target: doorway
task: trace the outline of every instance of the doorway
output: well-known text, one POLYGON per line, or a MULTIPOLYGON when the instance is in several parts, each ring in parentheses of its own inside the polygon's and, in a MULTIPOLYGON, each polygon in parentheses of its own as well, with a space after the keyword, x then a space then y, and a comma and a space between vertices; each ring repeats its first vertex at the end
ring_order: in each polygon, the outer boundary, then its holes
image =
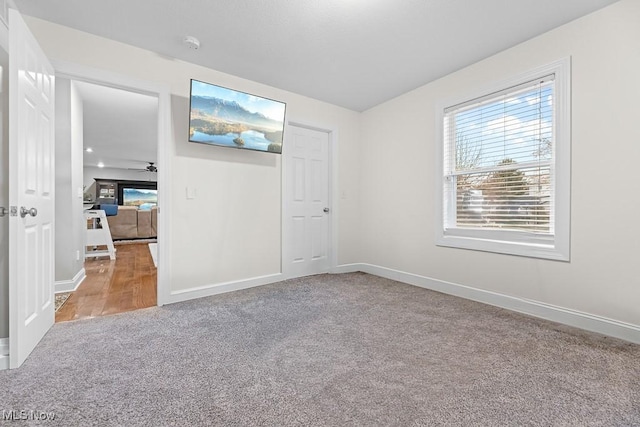
MULTIPOLYGON (((157 205, 158 97, 89 82, 58 77, 56 81, 57 98, 56 121, 56 136, 65 146, 68 140, 71 148, 58 145, 56 151, 57 194, 64 196, 73 192, 67 185, 71 174, 71 182, 81 181, 83 190, 83 209, 105 210, 108 217, 87 222, 106 230, 100 236, 112 238, 116 248, 116 258, 83 255, 89 242, 80 241, 83 251, 80 262, 85 276, 72 292, 56 293, 56 322, 86 318, 150 307, 157 304, 156 291, 157 278, 153 255, 157 234, 157 205), (69 162, 67 157, 79 160, 69 162)), ((60 284, 59 279, 71 276, 79 269, 78 263, 69 264, 68 260, 62 259, 70 252, 66 240, 56 240, 56 285, 60 284)), ((56 207, 56 226, 57 234, 67 234, 65 218, 76 214, 77 195, 69 194, 71 208, 59 202, 56 207)), ((86 217, 80 216, 79 222, 87 223, 86 217)))
MULTIPOLYGON (((57 79, 70 79, 80 86, 91 85, 99 87, 101 94, 118 92, 127 94, 126 103, 137 97, 151 98, 155 101, 153 129, 136 129, 137 122, 127 124, 129 130, 136 130, 136 136, 140 131, 155 135, 154 151, 151 155, 133 144, 116 145, 109 149, 104 157, 96 156, 86 163, 85 171, 88 175, 83 180, 85 192, 95 191, 91 186, 97 177, 130 183, 156 181, 158 209, 154 209, 154 221, 153 228, 156 235, 156 242, 152 242, 147 239, 128 239, 116 241, 116 263, 109 265, 109 257, 90 261, 94 264, 85 266, 87 286, 94 289, 109 280, 107 276, 112 275, 115 282, 112 291, 129 293, 124 299, 112 294, 106 296, 102 314, 109 314, 119 311, 113 306, 120 304, 123 311, 154 305, 163 305, 168 299, 168 262, 170 249, 168 228, 170 191, 167 184, 170 166, 167 157, 170 135, 171 114, 169 88, 163 85, 136 79, 76 64, 53 61, 57 79), (136 289, 123 289, 121 285, 124 276, 138 284, 136 289), (121 153, 127 153, 119 164, 116 158, 121 153), (93 272, 98 272, 100 276, 91 281, 93 272), (114 160, 116 167, 109 167, 114 160), (148 168, 151 161, 155 168, 148 168), (149 243, 156 243, 152 250, 149 243)), ((91 316, 90 311, 97 312, 99 307, 85 309, 84 316, 91 316)), ((96 151, 91 140, 85 140, 83 145, 96 151)), ((97 131, 108 131, 108 127, 97 131)))

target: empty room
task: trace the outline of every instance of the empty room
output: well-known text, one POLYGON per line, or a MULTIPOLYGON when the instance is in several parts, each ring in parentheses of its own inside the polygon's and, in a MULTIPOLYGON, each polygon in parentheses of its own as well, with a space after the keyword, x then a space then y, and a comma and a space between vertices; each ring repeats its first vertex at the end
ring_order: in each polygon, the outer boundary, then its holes
POLYGON ((640 148, 640 79, 640 2, 636 0, 447 0, 205 1, 151 0, 129 1, 9 0, 0 9, 1 124, 3 145, 0 156, 0 422, 71 426, 102 425, 416 425, 640 425, 640 200, 633 191, 640 148), (56 322, 56 296, 68 291, 70 309, 96 272, 115 271, 130 248, 111 244, 121 238, 138 247, 146 262, 129 261, 127 273, 118 273, 118 293, 136 301, 141 280, 153 281, 152 300, 141 309, 56 322), (117 122, 107 122, 108 107, 90 117, 91 103, 80 96, 89 84, 151 100, 150 121, 138 120, 133 102, 123 106, 117 122), (101 138, 90 158, 113 172, 111 176, 87 163, 86 146, 101 138), (87 167, 97 179, 87 205, 87 167), (138 154, 143 138, 152 150, 138 154))

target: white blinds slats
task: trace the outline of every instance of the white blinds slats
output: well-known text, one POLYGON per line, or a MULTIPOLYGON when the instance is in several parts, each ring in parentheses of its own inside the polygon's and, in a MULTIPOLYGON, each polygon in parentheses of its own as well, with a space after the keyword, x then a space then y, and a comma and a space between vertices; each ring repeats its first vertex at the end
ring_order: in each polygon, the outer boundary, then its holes
POLYGON ((554 79, 552 75, 528 83, 445 109, 445 138, 444 163, 445 167, 444 194, 449 203, 445 203, 444 212, 446 220, 445 227, 507 229, 546 234, 553 234, 553 196, 552 192, 553 136, 553 111, 554 79))

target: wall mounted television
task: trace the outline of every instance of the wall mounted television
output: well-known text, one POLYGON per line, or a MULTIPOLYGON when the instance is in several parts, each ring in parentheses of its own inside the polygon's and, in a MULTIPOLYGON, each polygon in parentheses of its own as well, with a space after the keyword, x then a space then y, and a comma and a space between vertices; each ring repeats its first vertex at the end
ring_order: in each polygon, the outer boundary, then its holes
POLYGON ((150 189, 127 187, 129 188, 123 188, 123 206, 135 206, 141 209, 149 209, 154 206, 157 206, 157 189, 150 189))
POLYGON ((157 182, 135 181, 118 181, 117 185, 118 201, 118 205, 129 206, 135 206, 141 209, 149 209, 154 206, 158 204, 157 182))
POLYGON ((199 143, 243 149, 254 150, 281 154, 284 130, 286 103, 261 97, 192 79, 190 93, 190 118, 189 141, 199 143))

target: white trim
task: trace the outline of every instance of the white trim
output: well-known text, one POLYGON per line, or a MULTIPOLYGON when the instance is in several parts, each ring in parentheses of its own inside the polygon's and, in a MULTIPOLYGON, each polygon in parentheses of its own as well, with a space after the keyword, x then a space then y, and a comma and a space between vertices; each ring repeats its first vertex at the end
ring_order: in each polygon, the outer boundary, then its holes
POLYGON ((499 307, 555 322, 640 344, 640 326, 596 315, 528 299, 520 298, 427 277, 365 263, 345 265, 338 267, 336 272, 347 272, 360 271, 389 279, 459 297, 499 307))
POLYGON ((0 338, 0 370, 4 370, 9 369, 9 338, 0 338))
POLYGON ((170 269, 171 253, 172 249, 170 224, 172 200, 170 180, 171 174, 171 162, 169 148, 173 143, 171 139, 173 134, 172 125, 171 97, 169 89, 165 87, 158 95, 159 102, 158 141, 158 162, 161 166, 158 173, 158 195, 159 199, 157 249, 157 305, 161 306, 168 303, 171 290, 170 283, 171 274, 170 269))
MULTIPOLYGON (((328 180, 329 206, 331 213, 329 217, 329 227, 327 248, 328 250, 328 271, 331 271, 337 265, 338 253, 338 223, 337 218, 339 218, 338 187, 338 135, 337 126, 330 126, 291 119, 287 119, 287 127, 294 126, 319 132, 326 133, 328 137, 328 159, 329 163, 328 180)), ((285 196, 286 194, 286 170, 285 157, 283 154, 281 168, 281 228, 282 226, 281 241, 281 272, 286 279, 296 277, 287 271, 284 264, 286 259, 287 251, 285 247, 286 242, 285 235, 289 234, 285 232, 288 222, 285 213, 287 212, 285 196)), ((286 150, 286 146, 283 146, 283 150, 286 150)))
POLYGON ((71 292, 75 291, 83 281, 86 277, 86 272, 84 268, 81 268, 75 276, 70 280, 56 281, 54 285, 54 293, 71 292))
POLYGON ((252 278, 207 285, 181 290, 171 292, 166 303, 173 303, 225 293, 234 291, 256 287, 278 282, 284 280, 284 276, 280 273, 262 276, 252 278))
POLYGON ((338 265, 332 268, 330 271, 331 274, 340 274, 358 272, 362 271, 363 265, 367 265, 366 264, 356 263, 352 263, 350 264, 346 264, 338 265))
MULTIPOLYGON (((435 165, 436 202, 435 207, 435 243, 439 246, 485 251, 505 254, 570 262, 570 251, 571 147, 571 57, 566 57, 509 78, 495 82, 476 90, 469 91, 467 95, 439 101, 436 106, 435 165), (444 125, 445 109, 450 106, 481 98, 549 74, 555 74, 554 119, 555 140, 559 143, 554 145, 555 157, 552 165, 555 229, 553 234, 546 238, 538 239, 530 235, 523 241, 521 232, 480 229, 472 230, 461 228, 452 228, 445 231, 445 219, 452 223, 452 218, 445 218, 444 210, 448 206, 444 199, 444 125)), ((455 206, 454 194, 447 204, 455 206)), ((447 214, 453 216, 452 211, 447 214)))
POLYGON ((338 218, 340 218, 340 208, 338 192, 339 173, 338 138, 339 133, 337 127, 333 127, 329 132, 329 157, 330 161, 329 170, 330 184, 329 182, 330 205, 332 210, 331 217, 331 228, 329 245, 329 272, 337 265, 338 261, 338 218))
POLYGON ((157 178, 159 203, 158 218, 158 259, 157 282, 157 304, 160 306, 170 302, 170 269, 171 235, 169 227, 172 201, 170 180, 171 172, 171 165, 169 151, 171 144, 172 128, 170 88, 166 85, 154 82, 142 80, 108 71, 70 62, 51 59, 57 76, 74 80, 78 80, 158 97, 158 168, 157 178))
MULTIPOLYGON (((9 338, 0 338, 0 370, 9 369, 9 338)), ((0 25, 0 48, 6 51, 8 56, 9 49, 8 30, 7 26, 3 21, 0 25)), ((8 314, 4 320, 0 320, 0 322, 4 321, 9 322, 9 317, 8 314)))

